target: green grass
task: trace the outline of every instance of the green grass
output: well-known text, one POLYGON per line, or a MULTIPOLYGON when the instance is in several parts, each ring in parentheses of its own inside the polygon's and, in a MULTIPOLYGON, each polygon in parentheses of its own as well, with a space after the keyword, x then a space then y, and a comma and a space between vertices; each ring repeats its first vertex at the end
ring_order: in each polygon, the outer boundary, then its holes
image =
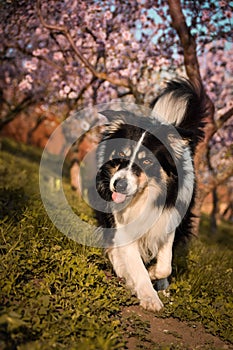
MULTIPOLYGON (((188 257, 188 268, 184 273, 175 277, 172 282, 170 289, 172 297, 165 303, 164 316, 170 315, 179 318, 180 320, 197 321, 201 322, 209 332, 233 343, 232 325, 233 323, 233 304, 232 283, 233 279, 232 258, 232 250, 229 244, 226 248, 226 241, 231 240, 232 230, 229 224, 224 223, 223 227, 218 230, 218 237, 207 238, 206 231, 200 231, 200 238, 191 244, 188 257), (221 232, 227 235, 224 240, 221 232), (224 241, 224 244, 218 243, 224 241)), ((201 227, 208 226, 206 217, 204 218, 201 227)))
POLYGON ((164 310, 164 315, 176 317, 182 320, 201 322, 209 332, 222 338, 232 343, 233 339, 232 327, 233 321, 233 270, 232 259, 233 237, 233 224, 228 222, 223 222, 219 225, 218 230, 215 235, 211 232, 210 221, 208 217, 203 214, 201 222, 199 236, 198 238, 193 238, 188 251, 188 260, 184 263, 183 256, 179 256, 180 248, 176 253, 173 264, 177 263, 178 269, 174 266, 175 273, 170 286, 171 298, 165 302, 166 306, 164 310))
MULTIPOLYGON (((126 318, 121 313, 122 308, 137 303, 136 299, 126 290, 123 283, 113 275, 110 264, 100 249, 82 246, 66 237, 55 228, 46 213, 40 198, 38 186, 38 171, 40 151, 5 139, 2 144, 0 167, 0 291, 0 348, 5 350, 66 349, 121 349, 125 347, 127 336, 127 329, 133 329, 134 335, 142 338, 148 333, 149 325, 138 316, 126 318)), ((160 317, 174 316, 182 320, 202 322, 209 332, 219 335, 223 339, 232 342, 231 326, 233 322, 232 297, 232 227, 227 223, 223 223, 215 236, 211 237, 207 218, 203 218, 200 237, 191 243, 186 263, 178 252, 175 259, 178 264, 170 287, 171 299, 164 298, 165 308, 160 317)), ((64 187, 69 201, 79 215, 92 223, 94 222, 91 210, 69 190, 69 180, 64 178, 64 187)))

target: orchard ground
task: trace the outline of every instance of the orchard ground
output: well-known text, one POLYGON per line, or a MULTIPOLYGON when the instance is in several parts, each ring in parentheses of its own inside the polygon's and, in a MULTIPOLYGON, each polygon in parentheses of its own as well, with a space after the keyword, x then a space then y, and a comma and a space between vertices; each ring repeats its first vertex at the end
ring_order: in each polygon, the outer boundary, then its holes
MULTIPOLYGON (((233 349, 233 337, 232 333, 233 315, 232 284, 232 252, 233 232, 231 224, 223 221, 214 236, 210 234, 208 217, 203 216, 199 237, 192 241, 185 257, 180 248, 176 252, 170 290, 170 297, 161 296, 165 305, 163 312, 156 314, 145 311, 139 306, 136 298, 132 297, 122 281, 116 278, 109 262, 101 249, 82 246, 66 237, 56 229, 48 217, 41 201, 38 185, 38 173, 41 151, 9 140, 2 140, 1 147, 0 178, 0 220, 1 240, 0 247, 1 259, 0 272, 1 298, 0 319, 0 349, 11 350, 16 349, 23 350, 52 349, 148 349, 233 349)), ((64 189, 69 202, 75 212, 86 222, 95 223, 91 209, 70 190, 68 172, 64 171, 64 189)))

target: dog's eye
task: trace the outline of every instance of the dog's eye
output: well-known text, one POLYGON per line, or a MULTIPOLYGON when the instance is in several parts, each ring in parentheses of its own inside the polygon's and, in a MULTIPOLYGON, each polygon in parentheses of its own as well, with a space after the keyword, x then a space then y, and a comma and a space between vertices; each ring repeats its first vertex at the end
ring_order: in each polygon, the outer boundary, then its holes
POLYGON ((149 159, 144 159, 143 162, 144 165, 151 165, 152 163, 153 162, 149 159))
POLYGON ((119 154, 118 155, 121 157, 125 157, 125 153, 121 151, 117 153, 119 154))

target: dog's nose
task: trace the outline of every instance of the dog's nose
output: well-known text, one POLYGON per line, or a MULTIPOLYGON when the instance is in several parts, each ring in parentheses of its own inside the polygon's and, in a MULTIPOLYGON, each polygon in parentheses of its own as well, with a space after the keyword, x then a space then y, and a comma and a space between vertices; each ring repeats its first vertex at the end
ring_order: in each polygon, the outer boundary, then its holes
POLYGON ((127 187, 127 180, 123 178, 124 179, 119 179, 115 180, 114 185, 114 189, 115 187, 116 192, 123 193, 124 193, 127 187))

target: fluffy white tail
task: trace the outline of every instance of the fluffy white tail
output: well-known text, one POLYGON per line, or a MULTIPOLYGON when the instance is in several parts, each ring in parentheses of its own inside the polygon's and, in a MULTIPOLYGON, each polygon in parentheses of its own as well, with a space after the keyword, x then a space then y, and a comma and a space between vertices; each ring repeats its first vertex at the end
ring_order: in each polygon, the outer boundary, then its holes
POLYGON ((161 121, 170 124, 194 131, 201 134, 197 135, 202 137, 200 129, 203 127, 203 120, 205 116, 205 112, 204 103, 203 97, 199 95, 192 84, 188 81, 184 79, 179 79, 168 82, 166 87, 154 101, 151 105, 152 109, 152 116, 161 121))

